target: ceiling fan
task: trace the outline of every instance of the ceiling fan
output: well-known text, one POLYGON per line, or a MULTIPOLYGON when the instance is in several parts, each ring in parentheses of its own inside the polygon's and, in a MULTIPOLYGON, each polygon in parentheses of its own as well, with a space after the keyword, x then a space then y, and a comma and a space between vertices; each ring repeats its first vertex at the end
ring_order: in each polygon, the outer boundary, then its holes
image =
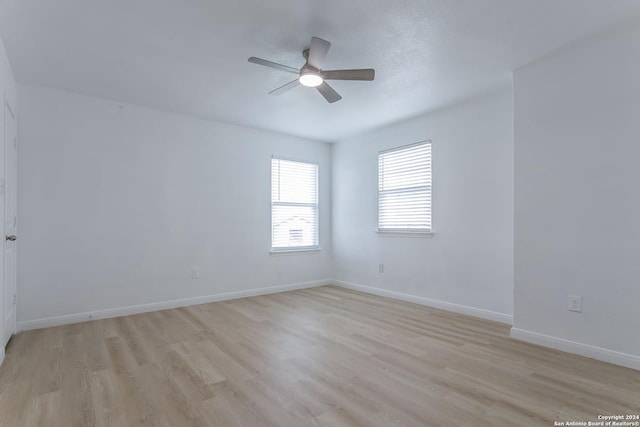
POLYGON ((268 93, 274 95, 279 95, 299 85, 310 87, 315 87, 326 100, 330 103, 338 101, 342 98, 325 80, 351 80, 370 81, 374 80, 375 74, 375 69, 369 69, 327 70, 322 70, 321 65, 329 50, 331 43, 323 39, 316 37, 312 37, 310 47, 302 52, 306 61, 302 68, 298 69, 285 65, 255 57, 251 57, 247 60, 252 63, 269 67, 294 74, 299 74, 296 79, 277 88, 268 93))

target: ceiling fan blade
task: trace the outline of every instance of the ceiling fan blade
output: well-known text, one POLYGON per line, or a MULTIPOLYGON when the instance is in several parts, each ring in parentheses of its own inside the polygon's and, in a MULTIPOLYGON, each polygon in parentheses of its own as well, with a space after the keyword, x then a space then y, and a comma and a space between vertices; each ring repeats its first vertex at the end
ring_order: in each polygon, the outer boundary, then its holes
POLYGON ((329 103, 333 103, 343 98, 330 86, 325 82, 322 83, 322 84, 316 87, 316 88, 329 103))
POLYGON ((247 60, 252 63, 269 67, 292 73, 299 74, 299 70, 292 67, 270 61, 263 59, 255 57, 251 57, 247 60))
POLYGON ((269 92, 270 95, 280 95, 286 92, 299 85, 299 81, 300 80, 296 79, 283 85, 269 92))
POLYGON ((322 71, 322 74, 325 80, 351 80, 370 81, 374 80, 375 74, 375 69, 351 69, 349 70, 336 70, 322 71))
POLYGON ((312 37, 310 46, 309 51, 308 60, 308 64, 317 69, 321 69, 321 64, 323 60, 326 56, 329 50, 331 43, 323 39, 316 37, 312 37))

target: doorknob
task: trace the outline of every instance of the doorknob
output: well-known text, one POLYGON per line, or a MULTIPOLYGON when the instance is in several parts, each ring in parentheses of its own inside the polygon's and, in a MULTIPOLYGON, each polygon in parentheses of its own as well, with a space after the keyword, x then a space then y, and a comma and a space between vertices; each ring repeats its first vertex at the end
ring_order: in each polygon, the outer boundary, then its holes
POLYGON ((9 235, 11 236, 6 236, 6 240, 11 241, 15 241, 17 238, 17 236, 13 235, 9 235))

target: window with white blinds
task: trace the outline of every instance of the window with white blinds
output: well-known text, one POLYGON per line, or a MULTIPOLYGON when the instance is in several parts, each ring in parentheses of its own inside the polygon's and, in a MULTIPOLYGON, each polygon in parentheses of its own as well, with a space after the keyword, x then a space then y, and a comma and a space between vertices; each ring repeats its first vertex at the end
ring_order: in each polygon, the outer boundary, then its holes
POLYGON ((318 217, 318 165, 281 159, 272 158, 272 251, 311 249, 319 248, 318 217))
POLYGON ((415 232, 431 232, 431 203, 432 187, 431 164, 431 141, 427 141, 407 146, 385 151, 379 153, 379 192, 378 231, 415 232))

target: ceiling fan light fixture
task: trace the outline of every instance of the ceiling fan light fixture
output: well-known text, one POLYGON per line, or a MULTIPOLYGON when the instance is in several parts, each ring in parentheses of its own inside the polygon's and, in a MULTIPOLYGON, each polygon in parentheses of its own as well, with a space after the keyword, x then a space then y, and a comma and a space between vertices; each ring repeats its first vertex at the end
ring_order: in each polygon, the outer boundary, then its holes
POLYGON ((324 80, 321 75, 314 73, 305 73, 300 75, 299 80, 300 84, 304 86, 311 87, 316 87, 322 84, 324 80))

